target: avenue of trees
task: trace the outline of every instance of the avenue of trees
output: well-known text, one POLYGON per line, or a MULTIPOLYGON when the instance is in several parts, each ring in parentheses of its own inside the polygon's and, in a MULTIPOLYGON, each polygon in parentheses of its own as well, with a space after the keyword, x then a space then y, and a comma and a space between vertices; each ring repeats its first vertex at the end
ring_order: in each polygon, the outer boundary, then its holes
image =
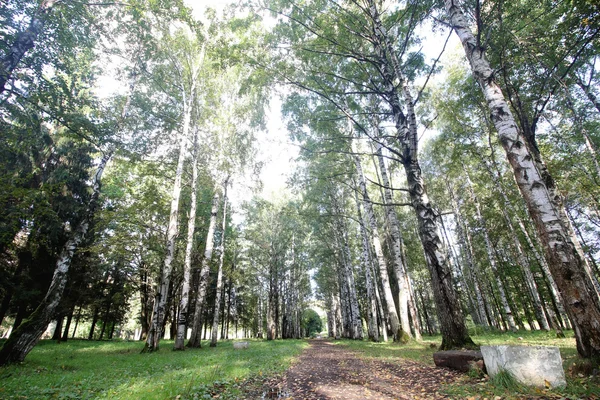
POLYGON ((469 328, 502 330, 539 329, 574 335, 581 357, 600 357, 600 161, 596 153, 600 140, 600 9, 591 0, 551 1, 503 1, 259 0, 220 13, 207 8, 200 16, 180 0, 143 0, 103 3, 55 0, 18 0, 0 5, 0 320, 6 340, 0 349, 0 365, 22 361, 54 320, 54 340, 132 338, 125 325, 134 319, 142 352, 158 351, 162 338, 173 338, 175 351, 198 346, 206 339, 215 347, 220 339, 253 337, 270 340, 313 336, 325 328, 331 337, 405 342, 440 333, 443 349, 474 347, 469 328), (268 198, 260 195, 260 153, 280 151, 259 146, 257 136, 266 130, 270 98, 281 95, 289 139, 300 151, 286 191, 268 198), (327 315, 326 328, 315 310, 315 302, 327 315), (235 197, 245 187, 246 198, 235 197))

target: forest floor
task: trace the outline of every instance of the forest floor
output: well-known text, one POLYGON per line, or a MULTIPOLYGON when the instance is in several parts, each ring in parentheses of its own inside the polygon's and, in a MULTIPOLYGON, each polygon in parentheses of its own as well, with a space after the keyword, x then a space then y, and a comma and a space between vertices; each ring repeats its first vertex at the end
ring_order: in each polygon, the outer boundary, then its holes
POLYGON ((407 359, 401 359, 396 362, 391 362, 365 357, 356 351, 328 340, 314 339, 291 368, 284 374, 265 383, 262 396, 248 392, 248 398, 285 399, 345 399, 349 400, 360 399, 442 399, 448 397, 440 393, 441 385, 458 382, 464 374, 407 359))

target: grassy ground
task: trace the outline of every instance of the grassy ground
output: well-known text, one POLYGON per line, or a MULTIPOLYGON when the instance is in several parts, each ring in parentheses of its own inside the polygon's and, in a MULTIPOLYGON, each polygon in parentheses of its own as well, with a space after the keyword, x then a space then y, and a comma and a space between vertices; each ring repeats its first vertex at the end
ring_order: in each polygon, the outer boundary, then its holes
POLYGON ((194 399, 213 398, 213 394, 220 392, 221 398, 235 398, 243 379, 278 373, 286 369, 308 343, 298 340, 272 341, 251 341, 248 349, 234 351, 232 341, 223 341, 215 348, 210 348, 206 342, 201 349, 189 349, 183 352, 172 352, 173 341, 162 341, 160 351, 152 354, 139 354, 144 344, 139 342, 99 342, 74 340, 60 344, 50 341, 41 341, 21 364, 0 368, 0 399, 44 399, 48 398, 65 399, 194 399))
MULTIPOLYGON (((42 341, 28 356, 23 364, 0 368, 0 399, 178 399, 182 400, 210 398, 231 399, 239 398, 240 389, 258 383, 259 392, 262 378, 283 372, 308 344, 305 340, 251 341, 248 350, 234 350, 231 340, 220 342, 217 348, 209 348, 207 342, 202 349, 189 349, 183 352, 172 352, 172 341, 161 341, 161 351, 151 354, 139 354, 144 344, 139 342, 100 342, 76 340, 60 344, 50 341, 42 341)), ((497 395, 503 399, 535 398, 600 399, 600 377, 591 378, 581 368, 582 362, 578 359, 571 331, 567 333, 568 339, 558 339, 552 332, 485 333, 480 331, 472 336, 477 344, 522 344, 559 346, 567 374, 567 388, 551 391, 525 388, 505 382, 491 381, 485 376, 465 375, 464 381, 444 388, 445 393, 456 399, 494 399, 497 395)), ((434 353, 442 338, 425 336, 422 343, 412 342, 407 344, 359 342, 344 340, 336 342, 339 346, 347 346, 366 356, 393 362, 406 358, 432 365, 434 353)))
MULTIPOLYGON (((479 331, 472 334, 473 340, 479 345, 495 345, 499 344, 555 346, 559 347, 567 380, 567 387, 563 389, 545 390, 529 388, 498 380, 491 380, 486 376, 477 376, 477 374, 465 374, 464 381, 444 388, 444 392, 452 398, 463 399, 493 399, 497 397, 505 399, 541 398, 555 399, 600 399, 600 376, 591 377, 589 366, 578 357, 572 332, 565 332, 567 338, 557 338, 554 332, 529 331, 513 333, 498 333, 479 331)), ((433 354, 441 343, 441 337, 437 336, 432 337, 424 336, 422 344, 412 341, 405 345, 390 343, 379 343, 348 341, 337 342, 341 345, 346 346, 362 353, 364 357, 373 357, 393 362, 401 358, 410 359, 433 365, 433 354)))

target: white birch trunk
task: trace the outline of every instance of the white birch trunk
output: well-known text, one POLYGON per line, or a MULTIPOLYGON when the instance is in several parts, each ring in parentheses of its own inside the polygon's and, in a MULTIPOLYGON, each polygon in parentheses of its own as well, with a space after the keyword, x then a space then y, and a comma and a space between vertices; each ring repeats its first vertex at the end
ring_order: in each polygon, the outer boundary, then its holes
POLYGON ((368 0, 368 7, 372 21, 372 41, 381 66, 381 72, 387 92, 386 99, 390 106, 395 126, 397 139, 402 149, 402 162, 406 175, 411 203, 415 211, 419 226, 419 237, 423 246, 432 283, 442 335, 442 344, 441 349, 445 350, 474 345, 468 333, 460 305, 452 282, 452 278, 446 255, 443 250, 439 232, 438 216, 428 199, 418 159, 418 131, 413 99, 402 71, 401 66, 385 28, 380 19, 375 0, 368 0), (406 110, 405 115, 399 98, 402 97, 406 110))
POLYGON ((180 140, 180 146, 177 166, 171 199, 170 217, 167 232, 167 239, 166 254, 160 274, 159 281, 154 301, 153 312, 149 331, 144 351, 149 352, 157 351, 159 348, 159 343, 162 336, 163 326, 166 312, 166 308, 169 297, 169 287, 172 269, 172 263, 175 253, 175 244, 178 230, 179 203, 181 192, 181 185, 187 142, 187 134, 189 130, 189 115, 184 116, 184 127, 187 126, 180 140))
POLYGON ((387 266, 380 240, 379 229, 378 231, 377 223, 373 209, 367 190, 361 164, 358 156, 353 156, 359 182, 360 191, 362 195, 365 212, 371 233, 372 242, 375 252, 379 274, 383 290, 383 294, 387 308, 387 315, 389 319, 395 342, 403 339, 402 329, 396 309, 387 271, 387 266))
POLYGON ((92 194, 82 219, 74 230, 72 235, 63 247, 59 255, 51 282, 45 297, 28 319, 23 322, 11 335, 0 350, 0 365, 23 361, 39 340, 53 317, 56 309, 60 303, 67 281, 72 259, 78 247, 85 238, 97 208, 101 189, 101 179, 104 171, 115 150, 112 146, 103 156, 93 177, 92 194))
POLYGON ((368 303, 368 335, 369 339, 375 342, 379 342, 379 336, 377 320, 377 301, 375 295, 374 279, 373 278, 371 268, 372 262, 369 249, 369 240, 362 214, 360 203, 358 196, 358 192, 355 191, 355 198, 360 230, 360 234, 362 241, 361 259, 365 275, 368 303))
POLYGON ((519 265, 525 276, 525 280, 533 302, 535 316, 542 330, 550 330, 549 324, 543 309, 542 301, 532 272, 529 267, 527 258, 519 240, 518 236, 507 210, 515 211, 514 210, 507 194, 501 184, 498 177, 493 172, 491 167, 487 161, 482 158, 482 161, 494 183, 495 188, 499 191, 503 199, 505 206, 501 210, 507 226, 511 235, 516 252, 519 265))
POLYGON ((214 311, 213 318, 211 340, 210 347, 216 347, 218 338, 218 328, 220 313, 220 309, 223 273, 223 268, 225 248, 225 236, 227 213, 227 188, 229 177, 227 177, 224 182, 223 187, 223 215, 221 239, 220 245, 218 250, 219 252, 218 273, 217 274, 216 291, 214 311))
POLYGON ((535 154, 531 153, 524 138, 517 125, 501 90, 494 81, 493 70, 485 57, 484 50, 478 43, 457 0, 445 0, 446 10, 454 30, 460 39, 474 75, 481 87, 491 113, 492 120, 498 132, 499 138, 513 171, 516 182, 527 205, 531 217, 538 231, 550 269, 565 302, 565 308, 575 328, 578 352, 585 357, 600 357, 600 296, 592 282, 584 255, 566 217, 560 196, 555 192, 553 187, 548 187, 549 175, 546 170, 543 177, 536 163, 535 154))
POLYGON ((194 315, 192 329, 187 345, 189 347, 201 347, 202 321, 202 311, 203 311, 210 269, 210 260, 211 262, 214 246, 214 236, 217 219, 218 208, 219 204, 219 194, 217 189, 212 199, 211 214, 206 239, 204 255, 202 259, 198 287, 196 293, 194 315))
POLYGON ((179 314, 177 320, 177 335, 175 339, 174 350, 184 350, 184 344, 187 332, 190 284, 192 253, 194 241, 194 235, 196 219, 197 201, 198 159, 198 154, 197 133, 194 142, 194 150, 192 166, 191 201, 190 210, 188 218, 188 228, 184 263, 183 278, 181 292, 181 296, 179 308, 179 314))
POLYGON ((376 155, 378 159, 380 171, 384 188, 384 201, 386 204, 385 208, 390 228, 390 233, 392 244, 393 265, 399 289, 398 312, 403 333, 410 337, 409 309, 408 304, 409 299, 408 276, 406 267, 402 261, 401 244, 402 239, 399 227, 399 223, 397 213, 393 205, 393 199, 390 182, 383 156, 381 144, 377 143, 376 155))
POLYGON ((18 33, 13 44, 9 48, 6 55, 0 60, 0 95, 4 92, 6 84, 12 76, 13 72, 17 67, 24 55, 33 48, 38 37, 44 28, 48 15, 51 11, 56 0, 42 0, 33 16, 27 29, 18 33))

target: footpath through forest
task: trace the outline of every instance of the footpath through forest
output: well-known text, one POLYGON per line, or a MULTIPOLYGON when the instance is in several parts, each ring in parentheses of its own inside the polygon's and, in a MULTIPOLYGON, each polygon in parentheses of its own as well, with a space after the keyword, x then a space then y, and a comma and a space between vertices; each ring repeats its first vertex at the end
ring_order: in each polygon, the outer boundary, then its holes
POLYGON ((265 399, 342 399, 350 400, 359 399, 442 399, 448 398, 439 393, 442 385, 456 381, 462 375, 458 372, 426 365, 415 361, 402 359, 392 363, 374 359, 365 358, 355 352, 328 340, 317 339, 311 341, 309 346, 302 354, 294 365, 281 377, 269 383, 268 388, 262 395, 265 399))

